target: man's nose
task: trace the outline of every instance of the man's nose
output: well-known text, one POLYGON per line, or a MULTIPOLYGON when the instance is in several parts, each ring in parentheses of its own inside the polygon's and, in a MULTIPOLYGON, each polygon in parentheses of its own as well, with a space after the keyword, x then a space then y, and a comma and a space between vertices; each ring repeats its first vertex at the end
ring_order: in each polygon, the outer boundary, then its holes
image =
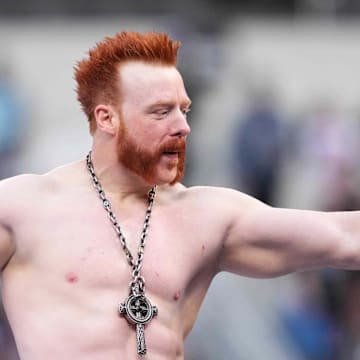
POLYGON ((191 131, 191 129, 188 123, 186 113, 179 111, 177 115, 173 125, 172 136, 182 137, 186 137, 191 131))

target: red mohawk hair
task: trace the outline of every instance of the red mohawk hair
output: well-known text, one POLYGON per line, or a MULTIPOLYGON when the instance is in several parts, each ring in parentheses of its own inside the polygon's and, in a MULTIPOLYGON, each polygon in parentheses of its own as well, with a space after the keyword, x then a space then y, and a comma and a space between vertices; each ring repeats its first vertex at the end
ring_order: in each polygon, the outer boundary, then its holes
POLYGON ((130 61, 141 61, 149 63, 157 63, 171 66, 175 66, 177 61, 177 52, 180 46, 180 42, 174 41, 165 33, 147 33, 143 34, 136 32, 120 32, 111 37, 107 37, 97 44, 94 48, 90 49, 88 58, 82 60, 77 63, 74 69, 74 76, 77 83, 77 98, 90 123, 90 132, 93 133, 95 129, 94 112, 96 106, 102 102, 115 105, 119 104, 120 99, 118 65, 130 61))

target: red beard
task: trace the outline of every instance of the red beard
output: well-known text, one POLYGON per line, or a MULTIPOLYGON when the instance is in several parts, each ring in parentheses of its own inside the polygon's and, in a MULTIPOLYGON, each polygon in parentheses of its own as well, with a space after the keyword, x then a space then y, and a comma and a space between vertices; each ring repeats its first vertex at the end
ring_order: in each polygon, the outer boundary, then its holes
POLYGON ((129 135, 124 125, 122 125, 119 132, 117 152, 119 161, 127 168, 141 177, 150 184, 155 184, 157 171, 157 166, 163 154, 167 152, 177 152, 178 154, 177 165, 170 161, 168 165, 169 170, 176 165, 177 171, 175 178, 170 182, 171 186, 178 182, 183 178, 185 169, 186 147, 186 141, 184 137, 172 139, 169 140, 152 150, 147 149, 139 144, 133 139, 129 135))

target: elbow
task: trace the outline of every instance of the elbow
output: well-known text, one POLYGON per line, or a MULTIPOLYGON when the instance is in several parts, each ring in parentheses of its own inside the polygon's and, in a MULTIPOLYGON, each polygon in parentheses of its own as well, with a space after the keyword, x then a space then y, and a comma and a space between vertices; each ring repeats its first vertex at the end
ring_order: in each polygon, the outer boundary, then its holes
POLYGON ((346 270, 360 270, 360 238, 353 235, 347 234, 343 235, 335 248, 334 255, 333 264, 336 268, 340 268, 346 270))

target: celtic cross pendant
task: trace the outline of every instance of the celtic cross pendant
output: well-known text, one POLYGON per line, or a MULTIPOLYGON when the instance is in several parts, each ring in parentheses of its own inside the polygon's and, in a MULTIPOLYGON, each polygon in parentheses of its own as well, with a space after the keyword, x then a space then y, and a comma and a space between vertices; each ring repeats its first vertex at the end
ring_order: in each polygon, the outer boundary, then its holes
POLYGON ((145 339, 145 327, 144 325, 150 322, 154 316, 157 316, 158 310, 156 306, 152 306, 149 300, 143 295, 137 295, 131 294, 125 301, 119 305, 119 312, 121 315, 125 315, 127 320, 131 323, 136 325, 137 351, 139 355, 145 355, 147 351, 145 339))

